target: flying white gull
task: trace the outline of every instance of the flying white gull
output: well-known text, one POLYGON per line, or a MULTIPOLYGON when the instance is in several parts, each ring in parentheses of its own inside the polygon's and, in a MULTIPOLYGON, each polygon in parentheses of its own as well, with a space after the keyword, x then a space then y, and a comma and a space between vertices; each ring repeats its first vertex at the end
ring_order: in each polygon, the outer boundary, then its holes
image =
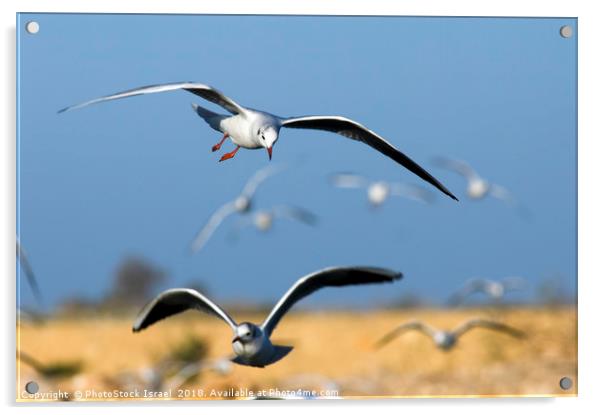
POLYGON ((449 351, 456 345, 459 338, 467 332, 475 328, 484 328, 502 332, 517 338, 522 338, 526 335, 521 331, 504 324, 491 320, 480 319, 470 319, 451 331, 436 329, 426 324, 419 321, 413 321, 402 324, 387 334, 378 341, 376 346, 380 348, 394 339, 398 336, 408 331, 416 330, 430 337, 438 348, 445 351, 449 351))
POLYGON ((192 252, 197 252, 202 249, 219 225, 230 215, 236 213, 243 215, 248 213, 252 208, 252 202, 256 191, 260 184, 269 177, 284 169, 280 166, 268 166, 259 170, 248 180, 241 193, 233 200, 226 203, 214 212, 206 224, 195 237, 191 245, 192 252))
POLYGON ((276 362, 284 357, 293 349, 289 346, 273 345, 269 339, 279 322, 286 313, 296 302, 322 288, 329 287, 339 287, 353 285, 393 282, 402 277, 401 273, 381 268, 365 267, 338 267, 324 269, 308 275, 298 280, 285 294, 274 307, 267 318, 260 326, 247 322, 237 324, 224 310, 200 293, 190 289, 170 289, 160 294, 142 309, 133 326, 133 331, 137 332, 144 329, 160 320, 189 309, 196 309, 222 319, 230 326, 233 332, 232 346, 236 356, 231 360, 235 363, 248 366, 263 367, 276 362))
POLYGON ((469 279, 458 292, 451 296, 448 304, 457 305, 462 303, 471 295, 477 293, 481 293, 485 294, 494 301, 499 302, 508 292, 524 290, 527 284, 523 278, 519 277, 507 277, 497 281, 489 279, 479 278, 469 279))
POLYGON ((258 230, 262 232, 267 232, 272 229, 275 219, 290 219, 308 225, 313 226, 317 223, 317 218, 311 211, 294 206, 282 205, 266 209, 258 210, 250 215, 252 217, 246 217, 241 219, 233 231, 233 236, 236 236, 241 229, 248 226, 253 226, 258 230))
POLYGON ((453 199, 458 200, 450 191, 429 173, 379 135, 360 124, 354 121, 341 116, 306 116, 286 118, 282 118, 266 112, 243 107, 217 90, 207 85, 193 82, 181 82, 165 84, 146 86, 95 99, 79 104, 61 109, 59 113, 106 101, 141 95, 177 90, 185 90, 222 107, 232 115, 217 114, 193 103, 193 108, 197 114, 207 122, 211 128, 223 134, 222 140, 212 147, 213 152, 218 150, 226 139, 230 138, 236 147, 233 151, 226 153, 221 157, 220 161, 232 158, 240 148, 253 149, 265 148, 271 160, 273 146, 279 137, 281 127, 330 131, 354 140, 361 141, 395 161, 434 186, 453 199))
POLYGON ((381 205, 391 196, 401 196, 409 199, 426 203, 431 203, 434 199, 431 192, 419 186, 403 183, 380 181, 371 181, 364 177, 358 175, 347 173, 336 173, 331 178, 332 184, 337 187, 342 188, 365 189, 367 194, 368 200, 372 206, 377 207, 381 205))
POLYGON ((481 200, 488 196, 496 198, 504 202, 511 207, 516 208, 520 208, 524 215, 528 216, 531 213, 523 206, 519 205, 518 201, 509 190, 497 184, 491 183, 482 177, 466 162, 459 160, 442 157, 434 159, 434 164, 440 167, 454 172, 462 176, 466 179, 467 183, 466 193, 468 197, 474 200, 481 200))

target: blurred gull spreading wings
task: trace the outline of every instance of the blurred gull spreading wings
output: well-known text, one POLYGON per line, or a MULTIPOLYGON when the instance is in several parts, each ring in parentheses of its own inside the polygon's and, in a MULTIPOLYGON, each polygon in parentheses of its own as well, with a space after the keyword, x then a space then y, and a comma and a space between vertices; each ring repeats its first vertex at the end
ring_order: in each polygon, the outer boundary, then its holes
POLYGON ((271 176, 283 170, 284 166, 268 166, 257 171, 248 181, 245 185, 240 195, 233 200, 226 203, 216 210, 211 216, 206 224, 195 237, 191 245, 192 252, 195 253, 202 249, 219 225, 229 216, 234 213, 238 213, 242 215, 246 214, 251 210, 253 203, 253 198, 260 184, 271 176))
POLYGON ((273 345, 270 340, 270 336, 281 319, 298 301, 323 288, 391 282, 401 279, 401 273, 386 269, 369 267, 337 267, 324 269, 308 275, 298 280, 285 294, 274 307, 267 318, 260 326, 247 322, 238 324, 219 306, 197 291, 189 289, 170 289, 160 294, 142 309, 133 326, 133 331, 137 332, 163 319, 190 309, 195 309, 209 314, 224 320, 231 328, 233 332, 232 346, 236 357, 232 360, 238 364, 261 367, 274 363, 284 357, 293 349, 289 346, 273 345))

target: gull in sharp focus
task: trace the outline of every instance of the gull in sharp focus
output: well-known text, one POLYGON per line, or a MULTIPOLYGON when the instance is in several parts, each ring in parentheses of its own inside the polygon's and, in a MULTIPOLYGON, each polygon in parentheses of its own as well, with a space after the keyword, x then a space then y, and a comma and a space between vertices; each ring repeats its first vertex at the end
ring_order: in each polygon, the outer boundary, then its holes
POLYGON ((434 200, 433 194, 429 191, 419 186, 404 183, 380 181, 371 181, 364 177, 358 175, 347 173, 338 173, 331 177, 332 184, 337 187, 344 188, 365 189, 367 194, 368 200, 372 206, 377 207, 381 205, 391 196, 401 196, 409 199, 426 203, 432 203, 434 200))
POLYGON ((232 347, 236 356, 231 360, 237 364, 250 366, 261 367, 272 364, 283 358, 291 351, 292 347, 272 344, 270 338, 277 325, 282 318, 293 306, 296 302, 320 289, 327 287, 339 287, 353 285, 393 282, 401 278, 401 273, 381 268, 365 267, 339 267, 323 269, 308 275, 298 280, 285 294, 274 307, 263 323, 259 326, 248 322, 238 324, 222 309, 202 294, 194 290, 188 289, 170 289, 160 294, 146 306, 141 311, 133 326, 133 331, 137 332, 144 329, 160 320, 190 309, 195 309, 222 319, 229 325, 233 332, 232 347))
POLYGON ((376 345, 379 348, 385 345, 400 335, 411 330, 416 330, 430 337, 438 348, 445 351, 449 351, 456 345, 459 338, 470 330, 477 328, 484 328, 505 333, 516 338, 522 338, 526 335, 522 331, 496 321, 477 318, 468 320, 453 330, 443 330, 437 329, 419 321, 413 321, 402 324, 381 338, 376 345))
POLYGON ((524 290, 527 284, 525 279, 518 277, 507 277, 498 281, 484 278, 479 278, 469 279, 462 287, 459 291, 452 295, 449 301, 449 305, 458 305, 462 303, 470 296, 477 293, 482 293, 486 295, 495 302, 499 302, 508 292, 524 290))
POLYGON ((223 205, 214 212, 206 224, 195 237, 191 245, 192 252, 197 252, 202 249, 219 225, 230 215, 236 213, 244 215, 251 211, 253 203, 253 198, 260 184, 266 179, 282 170, 283 166, 269 166, 258 170, 246 183, 242 191, 235 199, 228 202, 223 205))
POLYGON ((357 141, 361 141, 395 161, 455 200, 458 200, 449 190, 428 172, 399 150, 379 135, 353 120, 340 116, 306 116, 283 118, 266 112, 244 107, 240 105, 214 88, 204 84, 192 82, 181 82, 165 84, 146 86, 102 97, 61 109, 59 113, 106 101, 141 95, 178 90, 185 90, 222 107, 232 115, 217 114, 196 104, 192 105, 195 112, 206 121, 211 128, 223 134, 222 140, 212 147, 213 152, 220 149, 225 140, 229 138, 236 146, 234 150, 223 155, 220 161, 232 158, 241 147, 248 149, 256 149, 265 148, 271 160, 273 147, 279 137, 280 128, 293 128, 329 131, 357 141))

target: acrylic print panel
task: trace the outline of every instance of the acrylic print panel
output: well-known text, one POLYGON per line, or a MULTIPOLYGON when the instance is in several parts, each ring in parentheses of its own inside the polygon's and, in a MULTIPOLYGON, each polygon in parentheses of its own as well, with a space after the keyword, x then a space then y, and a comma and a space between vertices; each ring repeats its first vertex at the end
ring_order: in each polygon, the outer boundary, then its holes
POLYGON ((577 391, 576 322, 576 91, 577 19, 565 18, 505 18, 18 14, 18 288, 17 401, 140 399, 322 399, 362 397, 575 395, 577 391))

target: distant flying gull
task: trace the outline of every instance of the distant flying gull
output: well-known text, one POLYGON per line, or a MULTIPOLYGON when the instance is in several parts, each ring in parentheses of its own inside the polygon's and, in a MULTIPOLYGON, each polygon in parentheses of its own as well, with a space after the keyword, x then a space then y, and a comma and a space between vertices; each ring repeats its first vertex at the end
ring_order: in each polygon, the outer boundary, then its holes
POLYGON ((213 213, 206 224, 195 237, 192 243, 191 248, 195 253, 202 249, 217 228, 226 218, 232 214, 237 213, 242 215, 246 214, 251 210, 253 198, 256 191, 260 184, 269 177, 282 170, 283 166, 268 166, 259 170, 248 180, 241 193, 233 200, 226 203, 213 213))
POLYGON ((400 335, 408 331, 417 330, 430 337, 438 348, 445 351, 449 351, 456 345, 459 338, 467 332, 475 328, 484 328, 502 332, 517 338, 522 338, 526 335, 521 331, 499 322, 477 318, 466 321, 453 330, 449 331, 436 329, 426 324, 419 321, 412 321, 399 326, 380 339, 377 343, 377 347, 382 347, 400 335))
POLYGON ((270 209, 266 209, 258 210, 240 221, 235 229, 234 234, 236 235, 243 228, 249 226, 253 226, 258 230, 262 232, 267 232, 272 229, 275 219, 290 219, 313 227, 317 222, 317 217, 311 212, 305 209, 293 206, 282 205, 280 206, 276 206, 270 209))
POLYGON ((394 147, 386 140, 357 122, 340 116, 309 116, 282 118, 269 113, 244 107, 238 104, 215 89, 205 84, 190 82, 183 82, 158 85, 146 86, 95 99, 79 104, 61 109, 60 113, 97 103, 134 96, 183 89, 220 106, 233 115, 226 115, 218 114, 193 103, 193 108, 197 114, 207 122, 211 128, 223 134, 222 140, 212 147, 212 151, 218 150, 226 139, 230 138, 236 147, 233 151, 226 153, 221 157, 220 161, 232 158, 241 147, 248 149, 266 148, 270 159, 272 155, 272 149, 279 136, 279 132, 282 127, 330 131, 354 140, 363 142, 400 164, 453 199, 458 200, 450 191, 429 173, 404 154, 394 147))
POLYGON ((20 244, 19 238, 17 236, 16 245, 16 255, 21 265, 21 268, 25 274, 26 278, 34 296, 39 305, 42 303, 43 299, 35 274, 26 253, 20 244))
POLYGON ((331 179, 333 185, 340 188, 366 189, 368 200, 371 205, 377 207, 381 205, 391 196, 401 196, 416 201, 427 203, 432 203, 434 199, 433 194, 429 191, 419 186, 402 183, 379 181, 371 181, 359 175, 347 173, 337 173, 332 176, 331 179))
POLYGON ((200 293, 190 289, 171 289, 163 292, 143 308, 133 326, 133 331, 137 332, 144 329, 160 320, 190 309, 196 309, 220 318, 230 326, 234 334, 232 345, 235 355, 232 361, 241 365, 260 367, 272 364, 283 358, 293 349, 289 346, 273 345, 269 339, 281 319, 293 306, 296 302, 322 288, 390 282, 401 279, 401 273, 381 268, 365 267, 338 267, 324 269, 308 275, 298 280, 277 303, 263 323, 259 326, 248 322, 237 324, 224 310, 200 293))
MULTIPOLYGON (((459 160, 442 157, 434 159, 434 163, 438 166, 454 172, 462 176, 466 179, 467 183, 466 193, 468 197, 474 200, 480 200, 488 196, 496 198, 504 202, 508 205, 515 208, 520 208, 519 203, 509 190, 497 184, 491 183, 482 177, 466 162, 459 160)), ((524 207, 522 207, 524 214, 529 214, 528 210, 524 207)))
POLYGON ((471 279, 466 282, 461 289, 450 298, 449 304, 456 305, 463 303, 470 295, 477 293, 481 293, 485 294, 494 301, 499 302, 508 292, 524 290, 527 284, 525 279, 518 277, 507 277, 497 281, 489 279, 479 278, 471 279))

